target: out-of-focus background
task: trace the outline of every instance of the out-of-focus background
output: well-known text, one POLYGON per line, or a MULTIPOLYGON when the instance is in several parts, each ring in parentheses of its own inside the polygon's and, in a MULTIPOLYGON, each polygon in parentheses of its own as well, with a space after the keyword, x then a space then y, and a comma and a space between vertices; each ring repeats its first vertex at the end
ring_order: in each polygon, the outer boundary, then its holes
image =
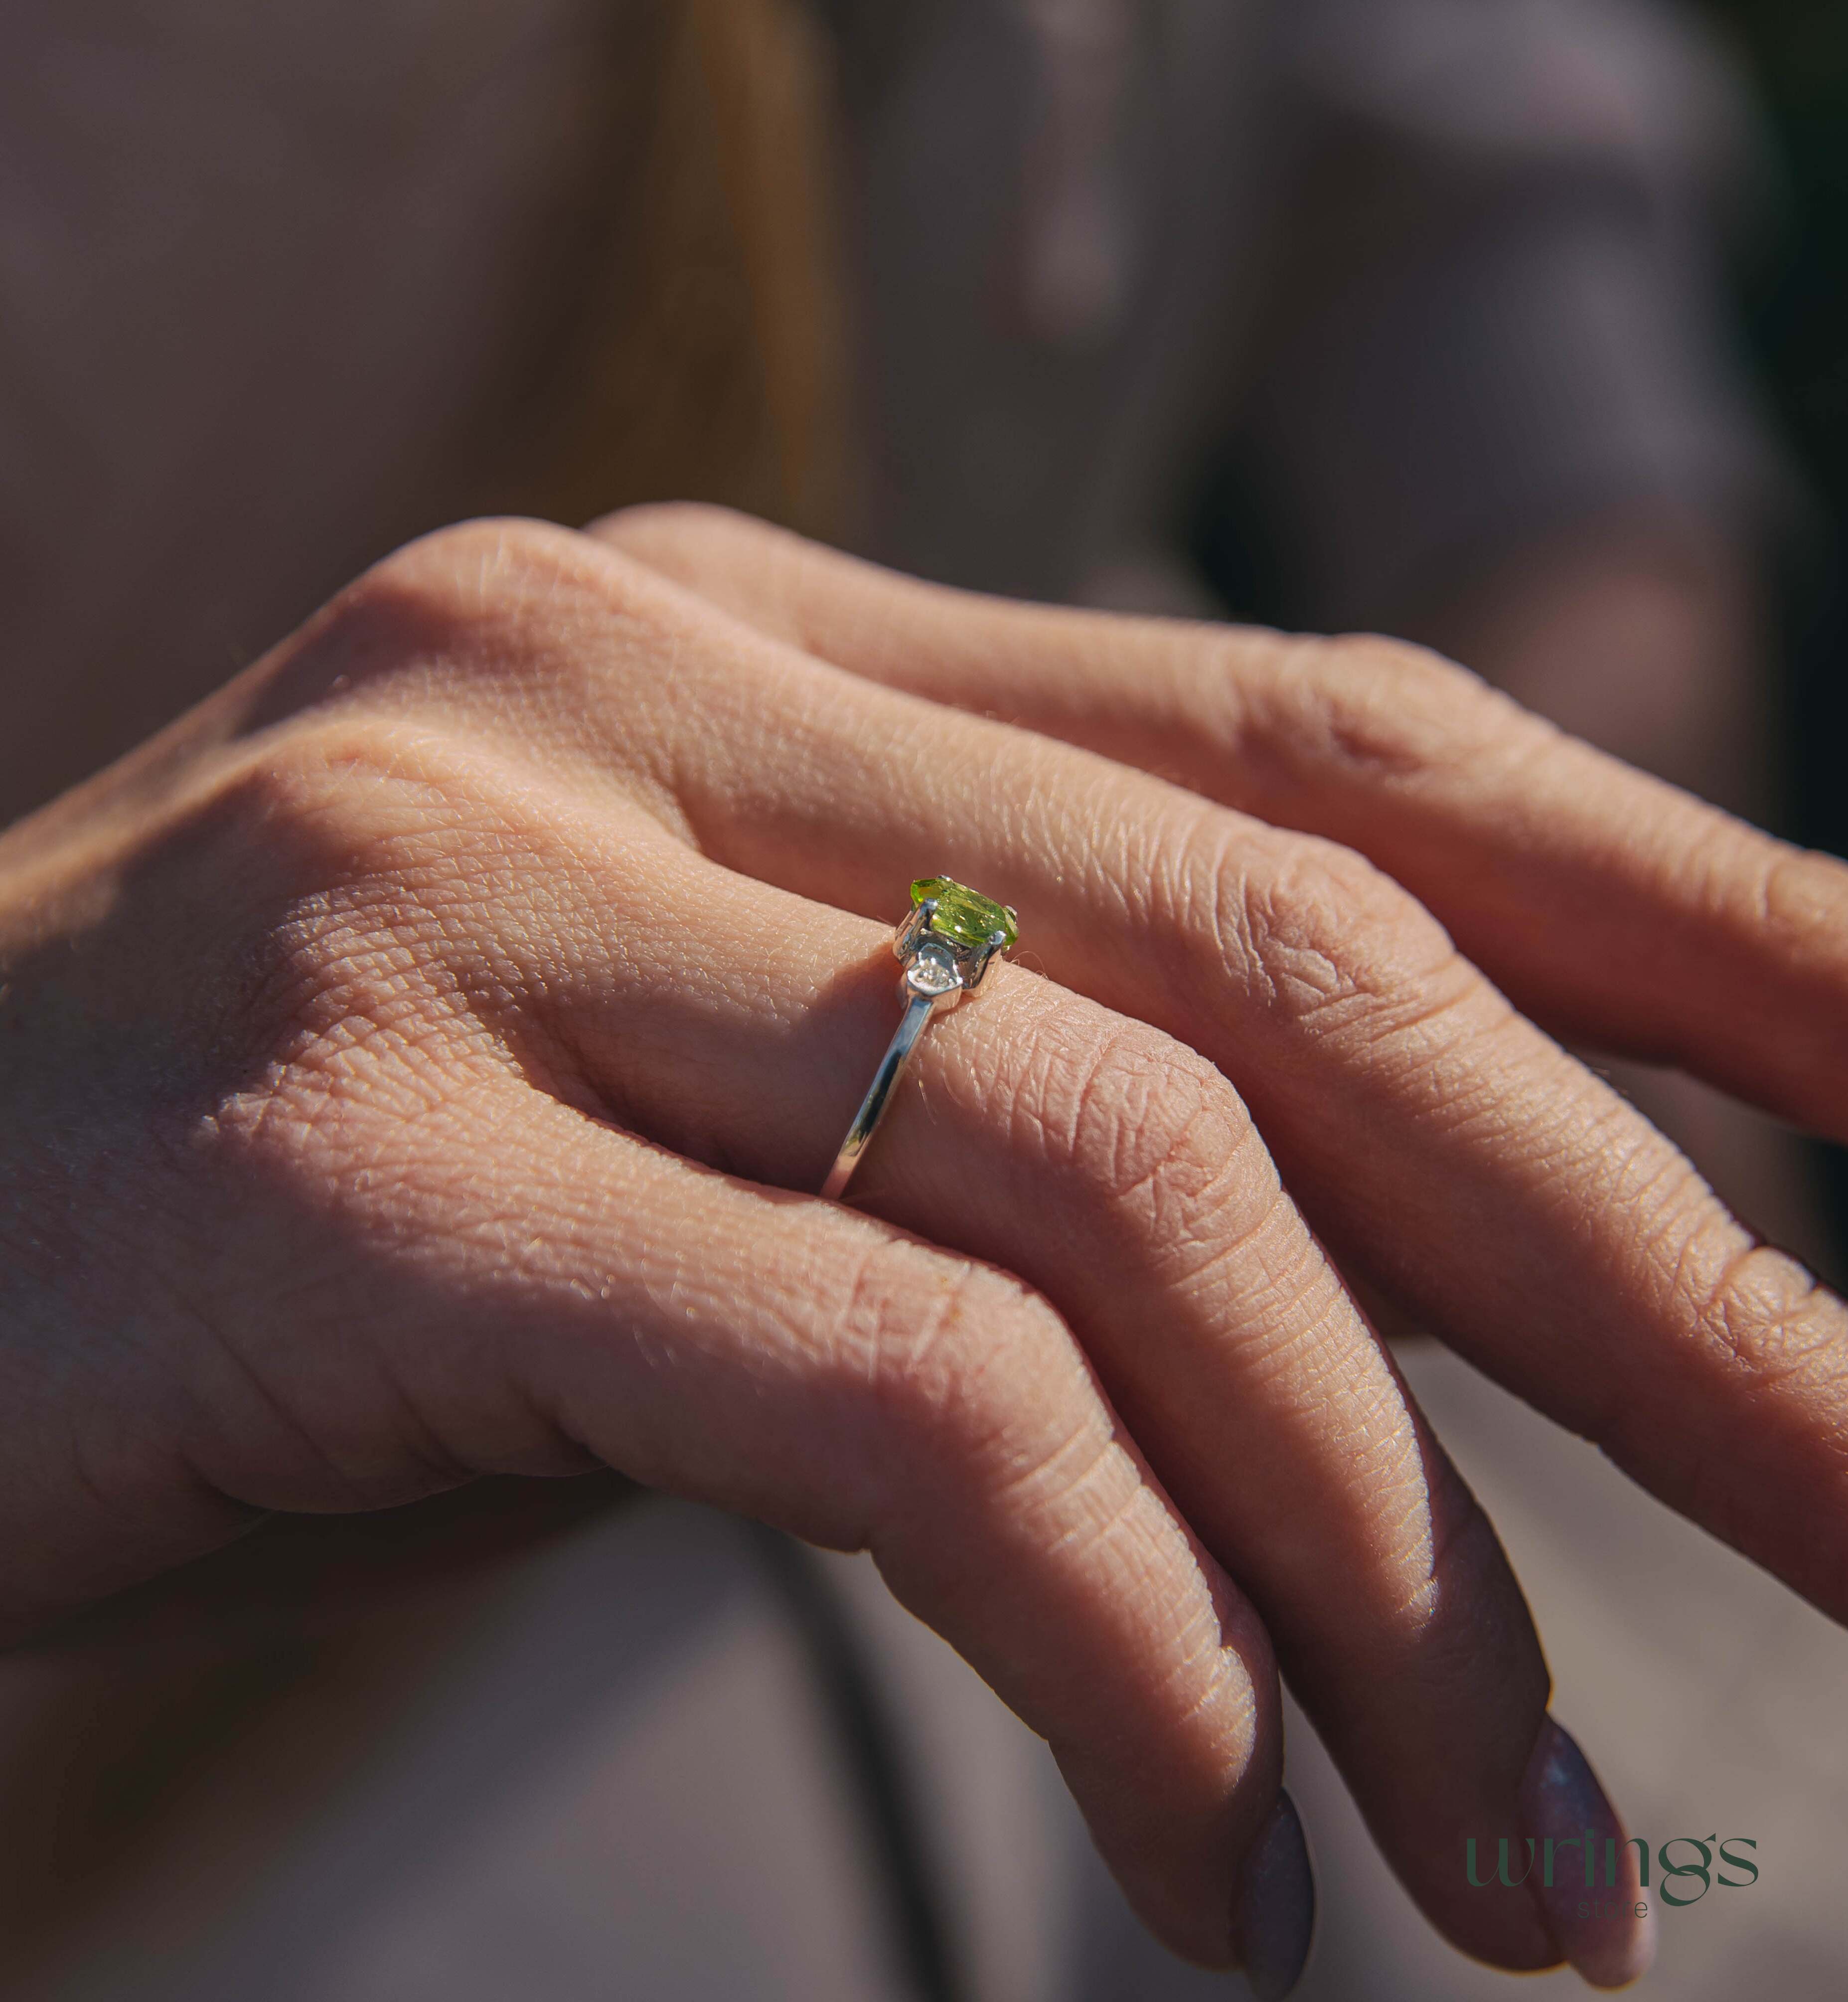
MULTIPOLYGON (((657 497, 719 500, 950 582, 1127 609, 1391 631, 1440 646, 1570 729, 1767 824, 1848 853, 1848 15, 1816 0, 328 0, 233 9, 220 0, 19 0, 0 23, 0 568, 7 632, 0 819, 24 811, 138 741, 406 536, 470 512, 524 509, 569 521, 657 497)), ((0 1995, 46 2002, 362 2002, 365 1997, 1142 2002, 1227 1991, 1145 1942, 1091 1857, 1042 1750, 852 1561, 814 1568, 724 1519, 594 1482, 483 1490, 361 1525, 290 1525, 0 1668, 0 1995)), ((1848 1850, 1844 1635, 1438 1350, 1412 1345, 1407 1373, 1506 1538, 1548 1643, 1558 1702, 1640 1833, 1756 1839, 1760 1878, 1665 1913, 1653 1995, 1823 2002, 1848 1986, 1834 1859, 1848 1850)), ((1306 1996, 1428 2001, 1506 1990, 1432 1938, 1383 1871, 1306 1725, 1293 1718, 1290 1775, 1321 1863, 1324 1920, 1306 1996)), ((1848 1211, 1843 1161, 1684 1081, 1626 1066, 1613 1072, 1759 1228, 1839 1274, 1848 1211)))
MULTIPOLYGON (((1779 571, 1776 633, 1787 727, 1790 824, 1798 839, 1839 855, 1848 849, 1848 19, 1839 9, 1794 0, 1708 0, 1707 11, 1755 95, 1779 183, 1777 204, 1766 229, 1734 265, 1731 292, 1753 371, 1774 413, 1780 436, 1801 469, 1815 508, 1815 541, 1788 553, 1779 571)), ((1848 1162, 1840 1149, 1820 1151, 1839 1239, 1848 1226, 1848 1162)))

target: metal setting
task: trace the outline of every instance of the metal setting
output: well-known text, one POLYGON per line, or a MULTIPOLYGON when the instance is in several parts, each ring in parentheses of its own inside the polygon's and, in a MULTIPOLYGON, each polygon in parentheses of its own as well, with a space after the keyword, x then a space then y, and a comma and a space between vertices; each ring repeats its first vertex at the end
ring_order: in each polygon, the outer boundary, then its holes
MULTIPOLYGON (((932 895, 916 902, 894 936, 892 950, 905 968, 897 991, 905 1010, 820 1193, 826 1198, 841 1199, 882 1116, 925 1025, 940 1006, 947 1009, 979 985, 992 960, 1013 943, 1008 931, 998 930, 972 947, 933 929, 940 898, 932 895)), ((1018 924, 1012 906, 1003 906, 1011 926, 1018 924)))

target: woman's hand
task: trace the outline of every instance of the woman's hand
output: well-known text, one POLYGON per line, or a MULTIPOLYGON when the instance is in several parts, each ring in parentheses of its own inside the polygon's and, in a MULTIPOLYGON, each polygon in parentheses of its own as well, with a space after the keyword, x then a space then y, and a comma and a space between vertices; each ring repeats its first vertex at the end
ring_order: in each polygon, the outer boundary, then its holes
POLYGON ((1848 1610, 1843 1308, 1728 1217, 1673 1149, 1539 1028, 1677 1061, 1824 1130, 1848 1135, 1848 870, 1790 850, 1567 741, 1442 664, 1376 642, 1312 642, 997 605, 894 580, 726 516, 662 510, 617 518, 595 539, 521 523, 454 529, 392 558, 207 706, 0 842, 0 1613, 13 1634, 235 1535, 255 1512, 384 1506, 490 1470, 553 1474, 594 1462, 877 1557, 891 1584, 1050 1740, 1104 1850, 1147 1919, 1180 1951, 1286 1982, 1306 1937, 1307 1868, 1278 1784, 1278 1660, 1318 1721, 1400 1875, 1449 1937, 1499 1964, 1625 1973, 1643 1948, 1630 1923, 1578 1920, 1571 1895, 1469 1886, 1463 1843, 1616 1829, 1594 1782, 1546 1717, 1545 1664, 1496 1539, 1422 1421, 1344 1276, 1424 1323, 1836 1613, 1848 1610), (1020 908, 1022 957, 931 1029, 845 1208, 812 1198, 895 1019, 889 932, 912 876, 945 872, 1020 908))

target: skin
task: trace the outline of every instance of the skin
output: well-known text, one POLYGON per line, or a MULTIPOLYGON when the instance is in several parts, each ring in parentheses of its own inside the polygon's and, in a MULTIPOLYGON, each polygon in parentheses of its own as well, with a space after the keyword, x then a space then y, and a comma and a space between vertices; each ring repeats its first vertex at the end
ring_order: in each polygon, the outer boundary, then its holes
POLYGON ((1790 849, 1571 740, 1433 656, 1382 640, 1330 641, 1000 605, 898 579, 732 516, 684 508, 626 514, 588 536, 525 523, 475 524, 413 544, 171 731, 0 839, 1 1627, 16 1639, 239 1535, 260 1512, 375 1509, 491 1474, 559 1474, 597 1463, 876 1558, 891 1586, 1051 1742, 1107 1859, 1161 1936, 1208 1965, 1234 1955, 1233 1896, 1278 1801, 1280 1668, 1317 1721, 1389 1857, 1433 1922, 1464 1949, 1510 1968, 1552 1964, 1560 1947, 1529 1895, 1462 1884, 1463 1836, 1522 1826, 1524 1775, 1550 1756, 1540 1645, 1494 1533, 1426 1426, 1356 1295, 1431 1329, 1839 1618, 1848 1611, 1848 1315, 1799 1264, 1747 1234, 1668 1142, 1554 1039, 1679 1066, 1814 1129, 1848 1139, 1848 869, 1790 849), (943 871, 1019 907, 1021 951, 929 1031, 845 1208, 803 1193, 818 1187, 895 1017, 889 932, 912 874, 943 871))

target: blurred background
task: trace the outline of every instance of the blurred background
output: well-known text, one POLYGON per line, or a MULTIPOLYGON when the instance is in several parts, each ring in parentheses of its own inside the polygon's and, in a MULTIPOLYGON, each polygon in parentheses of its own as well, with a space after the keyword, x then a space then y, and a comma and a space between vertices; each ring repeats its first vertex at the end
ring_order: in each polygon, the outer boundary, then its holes
MULTIPOLYGON (((16 0, 0 22, 0 577, 7 635, 0 820, 24 812, 125 750, 270 644, 358 570, 413 534, 472 512, 528 511, 570 523, 654 497, 718 500, 949 582, 1122 609, 1396 633, 1438 646, 1569 729, 1777 830, 1848 851, 1848 14, 1817 0, 300 0, 287 9, 206 0, 16 0)), ((360 1525, 290 1525, 0 1667, 0 1995, 43 1998, 693 1997, 1147 1998, 1227 1992, 1143 1941, 1087 1849, 1040 1749, 851 1561, 805 1562, 737 1526, 594 1480, 538 1496, 504 1483, 360 1525)), ((1823 2001, 1848 1979, 1832 1858, 1848 1851, 1841 1634, 1439 1352, 1414 1346, 1407 1373, 1505 1535, 1548 1641, 1566 1721, 1644 1833, 1755 1835, 1761 1881, 1667 1917, 1654 1994, 1823 2001)), ((1323 1864, 1324 1931, 1303 1993, 1351 1998, 1491 1997, 1508 1985, 1432 1941, 1383 1871, 1305 1723, 1293 1718, 1291 1777, 1323 1864)), ((1682 1079, 1611 1069, 1756 1227, 1839 1275, 1848 1217, 1843 1161, 1682 1079)))
MULTIPOLYGON (((1838 8, 1782 0, 1753 6, 1733 1, 1708 10, 1753 92, 1768 131, 1781 198, 1766 227, 1735 266, 1731 292, 1752 366, 1776 413, 1780 434, 1801 468, 1815 509, 1815 539, 1785 553, 1777 577, 1776 640, 1789 731, 1790 812, 1797 839, 1837 854, 1848 853, 1848 778, 1842 763, 1848 739, 1848 19, 1838 8)), ((1839 1149, 1822 1151, 1838 1243, 1848 1229, 1848 1162, 1839 1149)))

